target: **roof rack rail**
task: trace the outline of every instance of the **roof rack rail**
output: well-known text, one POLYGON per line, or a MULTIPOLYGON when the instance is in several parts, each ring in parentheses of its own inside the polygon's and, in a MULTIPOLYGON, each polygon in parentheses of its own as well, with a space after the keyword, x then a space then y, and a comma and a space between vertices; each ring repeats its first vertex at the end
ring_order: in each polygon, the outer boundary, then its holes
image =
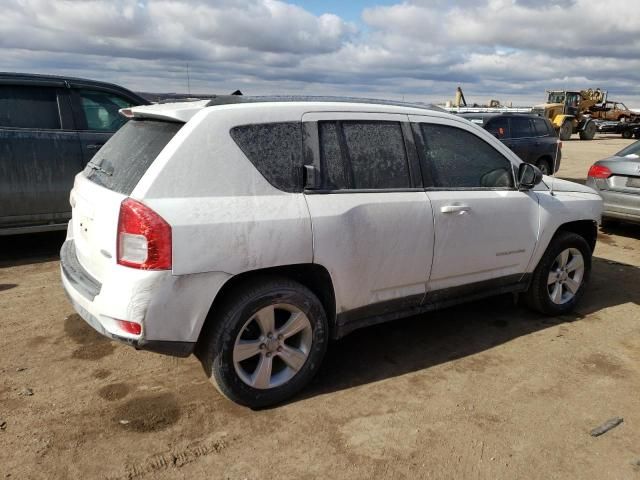
POLYGON ((387 100, 353 97, 327 96, 304 96, 300 95, 282 96, 242 96, 241 95, 215 95, 205 106, 213 106, 245 103, 288 102, 324 102, 347 103, 353 103, 398 106, 445 112, 445 110, 437 106, 430 104, 403 102, 387 100))

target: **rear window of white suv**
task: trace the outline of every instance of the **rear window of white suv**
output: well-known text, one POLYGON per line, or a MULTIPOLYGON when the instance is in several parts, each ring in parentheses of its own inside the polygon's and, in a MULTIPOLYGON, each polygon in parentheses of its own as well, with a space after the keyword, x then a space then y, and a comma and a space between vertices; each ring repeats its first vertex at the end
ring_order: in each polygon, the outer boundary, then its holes
POLYGON ((88 163, 83 174, 90 180, 99 185, 122 194, 129 195, 158 155, 183 125, 183 123, 149 120, 131 120, 115 133, 88 163))

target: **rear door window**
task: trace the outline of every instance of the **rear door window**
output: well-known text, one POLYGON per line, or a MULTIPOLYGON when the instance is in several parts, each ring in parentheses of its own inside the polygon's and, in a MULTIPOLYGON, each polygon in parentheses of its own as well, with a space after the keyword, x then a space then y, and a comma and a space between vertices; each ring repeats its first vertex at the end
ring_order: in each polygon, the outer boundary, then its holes
POLYGON ((351 169, 352 183, 352 189, 384 189, 407 188, 411 187, 409 169, 401 126, 400 122, 384 121, 347 121, 341 122, 344 138, 346 154, 351 169))
POLYGON ((84 171, 84 175, 95 183, 109 189, 129 196, 137 184, 158 155, 184 124, 180 123, 151 120, 131 120, 113 135, 88 163, 84 171))
POLYGON ((330 190, 335 190, 346 189, 348 185, 348 176, 345 170, 345 166, 340 145, 338 125, 334 122, 319 122, 318 126, 320 153, 321 169, 323 173, 323 183, 324 187, 330 190))
POLYGON ((536 136, 542 137, 543 136, 549 136, 550 134, 548 123, 543 119, 541 118, 533 118, 532 120, 536 134, 536 136))
POLYGON ((108 132, 112 132, 117 130, 126 123, 127 119, 118 113, 120 109, 134 106, 131 102, 119 96, 107 92, 87 89, 81 89, 77 91, 87 130, 108 132))
POLYGON ((58 104, 56 87, 0 85, 0 127, 55 130, 61 128, 60 115, 58 104))
POLYGON ((525 117, 510 117, 511 129, 511 138, 527 138, 533 136, 530 123, 529 118, 525 117))

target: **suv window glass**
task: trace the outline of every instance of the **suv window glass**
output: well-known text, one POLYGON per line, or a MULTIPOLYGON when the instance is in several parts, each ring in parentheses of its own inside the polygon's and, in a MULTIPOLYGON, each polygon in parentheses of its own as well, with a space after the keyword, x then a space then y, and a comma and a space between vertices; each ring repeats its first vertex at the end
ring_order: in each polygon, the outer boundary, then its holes
POLYGON ((520 138, 533 137, 532 133, 529 118, 525 117, 519 117, 515 116, 510 118, 511 128, 511 138, 520 138))
POLYGON ((60 118, 55 87, 40 87, 24 86, 2 85, 0 89, 0 126, 5 127, 39 129, 60 129, 60 118))
POLYGON ((486 125, 486 130, 488 131, 499 139, 510 138, 509 125, 508 119, 502 116, 490 120, 486 125))
POLYGON ((87 165, 84 171, 84 175, 95 183, 122 194, 129 195, 158 155, 184 124, 180 123, 149 120, 133 120, 128 122, 112 136, 96 154, 87 165))
POLYGON ((346 149, 353 178, 353 189, 380 189, 407 188, 411 186, 408 164, 400 122, 380 121, 350 121, 341 123, 343 131, 346 149))
POLYGON ((513 169, 510 161, 486 142, 470 132, 454 127, 442 125, 421 123, 420 127, 424 141, 424 157, 431 172, 434 187, 439 188, 513 188, 513 169))
POLYGON ((319 122, 318 125, 320 150, 321 168, 324 173, 324 187, 330 189, 342 189, 347 188, 348 183, 345 176, 344 166, 339 142, 338 129, 335 122, 319 122))
POLYGON ((121 108, 127 108, 134 105, 130 102, 118 96, 106 92, 90 90, 78 90, 81 105, 86 121, 86 126, 88 130, 103 131, 115 131, 125 124, 127 119, 118 113, 121 108))
POLYGON ((544 119, 540 118, 534 118, 532 119, 535 129, 536 135, 539 136, 549 136, 550 134, 549 128, 547 123, 544 119))
POLYGON ((303 188, 302 127, 301 122, 283 122, 279 123, 256 124, 239 126, 232 128, 230 134, 238 146, 269 183, 278 189, 289 192, 301 192, 303 188))

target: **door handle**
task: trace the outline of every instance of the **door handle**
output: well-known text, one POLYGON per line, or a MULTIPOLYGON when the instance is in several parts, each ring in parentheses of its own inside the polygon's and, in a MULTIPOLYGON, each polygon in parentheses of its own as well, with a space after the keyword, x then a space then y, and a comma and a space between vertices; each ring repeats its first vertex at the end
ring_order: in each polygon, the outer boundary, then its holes
POLYGON ((87 149, 90 150, 98 150, 104 145, 102 144, 89 144, 88 146, 87 144, 87 149))
POLYGON ((441 207, 440 211, 445 214, 450 213, 462 213, 470 211, 471 209, 469 206, 465 205, 447 205, 441 207))

